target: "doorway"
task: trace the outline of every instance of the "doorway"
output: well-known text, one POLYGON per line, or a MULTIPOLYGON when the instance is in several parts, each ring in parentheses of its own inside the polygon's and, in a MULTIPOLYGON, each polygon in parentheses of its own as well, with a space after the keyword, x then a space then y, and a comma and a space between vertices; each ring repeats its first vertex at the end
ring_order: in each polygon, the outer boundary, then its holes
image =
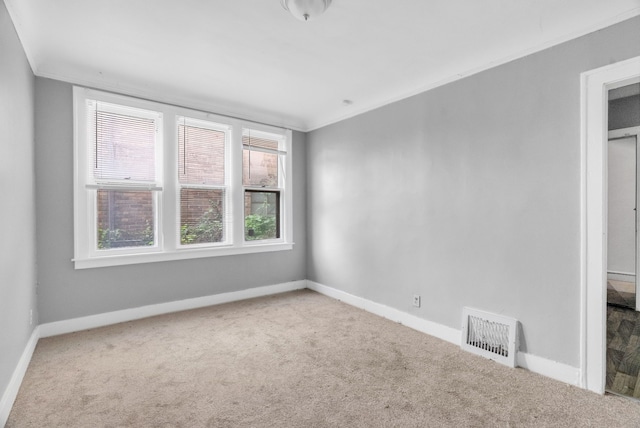
POLYGON ((638 189, 639 177, 638 170, 640 150, 638 146, 638 129, 640 129, 640 83, 620 88, 631 94, 621 101, 632 101, 626 111, 611 109, 620 99, 614 97, 616 91, 609 91, 609 129, 616 115, 628 115, 633 122, 624 124, 639 125, 635 127, 610 131, 607 146, 607 318, 606 345, 606 391, 615 394, 640 399, 640 345, 640 318, 638 292, 638 245, 638 189))
POLYGON ((582 305, 580 367, 580 386, 600 394, 605 393, 606 377, 606 317, 607 313, 606 296, 607 268, 607 161, 608 151, 607 125, 608 113, 607 104, 609 90, 640 82, 640 56, 586 72, 581 74, 581 141, 582 169, 581 196, 581 240, 582 244, 581 265, 582 305))

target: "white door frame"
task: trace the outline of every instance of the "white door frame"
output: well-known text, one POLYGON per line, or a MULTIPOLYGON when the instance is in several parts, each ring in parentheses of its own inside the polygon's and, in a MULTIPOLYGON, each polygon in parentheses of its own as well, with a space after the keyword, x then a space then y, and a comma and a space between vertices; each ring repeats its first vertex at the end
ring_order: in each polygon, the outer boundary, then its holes
POLYGON ((581 265, 581 332, 580 383, 582 387, 600 394, 604 394, 606 366, 606 267, 607 199, 606 190, 608 125, 608 90, 634 83, 640 80, 640 56, 587 72, 581 73, 581 265))

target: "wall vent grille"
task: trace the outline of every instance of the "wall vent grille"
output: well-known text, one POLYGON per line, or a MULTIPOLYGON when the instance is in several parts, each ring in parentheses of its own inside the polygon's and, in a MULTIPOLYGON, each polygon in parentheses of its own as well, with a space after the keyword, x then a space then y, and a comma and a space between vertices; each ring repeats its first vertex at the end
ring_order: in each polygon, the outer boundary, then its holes
POLYGON ((477 310, 465 307, 463 310, 462 331, 463 330, 461 347, 465 350, 501 363, 514 368, 516 363, 517 341, 517 320, 508 317, 477 310))

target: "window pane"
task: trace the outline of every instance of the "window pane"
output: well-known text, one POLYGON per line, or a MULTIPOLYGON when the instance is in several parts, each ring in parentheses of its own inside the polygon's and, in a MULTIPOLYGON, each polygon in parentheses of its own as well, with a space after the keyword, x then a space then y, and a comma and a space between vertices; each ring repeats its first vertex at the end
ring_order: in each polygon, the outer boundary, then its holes
POLYGON ((224 162, 225 158, 225 132, 181 124, 179 119, 178 132, 179 160, 179 183, 223 185, 225 176, 224 162))
POLYGON ((194 189, 182 188, 180 194, 180 206, 181 214, 180 227, 181 245, 222 242, 224 239, 224 207, 223 203, 224 199, 224 190, 220 189, 194 189))
POLYGON ((94 170, 94 177, 98 179, 109 179, 145 181, 155 181, 155 120, 98 110, 95 113, 94 170))
POLYGON ((260 149, 278 150, 279 142, 274 139, 258 138, 250 136, 249 131, 245 131, 243 138, 243 185, 248 186, 273 187, 278 187, 278 154, 274 153, 268 153, 258 150, 260 149))
POLYGON ((153 246, 155 241, 154 224, 154 197, 152 191, 135 191, 97 190, 98 224, 97 249, 104 250, 112 248, 133 247, 153 246))
POLYGON ((250 150, 245 149, 243 152, 243 184, 249 186, 272 187, 278 187, 278 155, 250 150))
POLYGON ((280 208, 279 197, 279 192, 271 192, 245 191, 245 240, 254 240, 275 239, 280 237, 279 228, 279 212, 280 208))

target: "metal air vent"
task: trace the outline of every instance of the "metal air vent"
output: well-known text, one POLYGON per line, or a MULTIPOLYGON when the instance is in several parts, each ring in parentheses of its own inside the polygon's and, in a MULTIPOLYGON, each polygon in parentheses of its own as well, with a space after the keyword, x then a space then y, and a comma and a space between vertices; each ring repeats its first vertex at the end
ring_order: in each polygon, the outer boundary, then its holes
POLYGON ((463 308, 462 331, 462 342, 461 347, 465 350, 514 368, 516 364, 517 340, 517 320, 508 317, 477 310, 465 307, 463 308))

